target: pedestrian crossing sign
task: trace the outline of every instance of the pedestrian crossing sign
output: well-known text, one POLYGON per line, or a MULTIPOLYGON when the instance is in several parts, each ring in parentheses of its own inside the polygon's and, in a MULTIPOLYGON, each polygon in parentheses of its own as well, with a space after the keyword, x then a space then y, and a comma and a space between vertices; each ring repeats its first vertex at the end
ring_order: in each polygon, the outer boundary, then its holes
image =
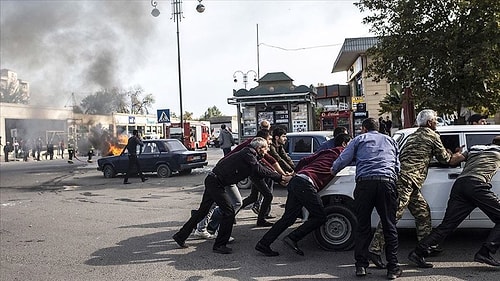
POLYGON ((157 110, 157 117, 158 123, 166 123, 170 124, 170 110, 168 109, 159 109, 161 110, 157 110))

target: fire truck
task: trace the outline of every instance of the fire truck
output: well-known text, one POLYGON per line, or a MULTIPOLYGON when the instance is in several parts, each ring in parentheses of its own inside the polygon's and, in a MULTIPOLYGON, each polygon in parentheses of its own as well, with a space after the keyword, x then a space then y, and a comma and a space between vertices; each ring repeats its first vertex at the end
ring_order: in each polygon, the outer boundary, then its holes
POLYGON ((206 150, 210 139, 210 121, 201 121, 189 120, 188 122, 184 122, 183 136, 181 136, 180 123, 171 123, 170 130, 170 138, 175 138, 181 140, 187 149, 192 150, 198 149, 202 149, 206 150))

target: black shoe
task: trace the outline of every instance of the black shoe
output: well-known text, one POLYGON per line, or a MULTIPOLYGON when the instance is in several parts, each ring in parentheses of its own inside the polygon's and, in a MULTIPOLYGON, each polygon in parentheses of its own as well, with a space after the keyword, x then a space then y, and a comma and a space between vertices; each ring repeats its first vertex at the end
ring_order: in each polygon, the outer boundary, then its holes
POLYGON ((142 182, 144 182, 148 180, 148 178, 142 178, 142 182))
POLYGON ((289 236, 285 236, 283 239, 284 244, 294 251, 295 253, 299 255, 304 256, 304 252, 300 249, 299 248, 296 241, 293 241, 289 236))
POLYGON ((479 252, 475 254, 474 259, 475 262, 484 263, 493 266, 500 266, 500 262, 496 261, 489 253, 486 255, 483 254, 479 252))
POLYGON ((401 276, 402 274, 402 270, 399 268, 392 270, 388 270, 387 275, 387 279, 392 280, 397 278, 401 276))
POLYGON ((270 215, 266 215, 266 217, 264 218, 269 219, 273 219, 277 217, 270 215))
POLYGON ((443 248, 439 245, 434 245, 429 247, 429 255, 430 257, 434 257, 439 255, 443 252, 443 248))
POLYGON ((419 255, 414 251, 411 251, 408 256, 408 258, 409 260, 417 265, 417 267, 422 268, 432 268, 433 266, 433 264, 429 263, 426 262, 424 257, 419 255))
POLYGON ((260 242, 259 241, 255 247, 255 251, 256 250, 260 252, 266 256, 279 256, 279 253, 275 251, 273 251, 270 247, 265 245, 260 242))
POLYGON ((179 236, 177 235, 179 234, 174 234, 173 237, 174 241, 178 244, 180 248, 188 248, 188 247, 185 243, 185 241, 181 240, 179 236))
POLYGON ((385 264, 382 260, 380 255, 370 252, 368 254, 368 259, 377 267, 375 268, 382 269, 386 269, 386 265, 385 264))
POLYGON ((367 275, 366 270, 366 268, 361 266, 356 266, 356 268, 355 272, 356 276, 361 277, 365 276, 367 275))
POLYGON ((263 221, 257 221, 257 226, 260 227, 269 227, 273 225, 274 224, 265 220, 261 220, 263 221))
POLYGON ((214 247, 213 250, 214 253, 225 254, 231 254, 232 252, 232 248, 230 248, 226 246, 220 246, 218 247, 214 247))
POLYGON ((132 184, 130 182, 126 181, 124 181, 123 184, 132 184))

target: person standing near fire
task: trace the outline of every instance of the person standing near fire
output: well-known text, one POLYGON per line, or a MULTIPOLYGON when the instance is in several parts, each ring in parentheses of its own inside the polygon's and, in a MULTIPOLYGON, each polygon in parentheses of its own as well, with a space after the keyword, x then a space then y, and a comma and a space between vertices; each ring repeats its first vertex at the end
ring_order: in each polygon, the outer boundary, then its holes
POLYGON ((131 184, 128 180, 135 166, 136 167, 137 173, 141 178, 142 182, 145 182, 147 179, 142 172, 140 166, 138 159, 137 150, 137 146, 140 146, 139 156, 142 152, 144 144, 139 135, 138 130, 133 130, 133 135, 129 138, 127 143, 126 148, 128 152, 128 167, 127 172, 124 179, 124 184, 131 184))

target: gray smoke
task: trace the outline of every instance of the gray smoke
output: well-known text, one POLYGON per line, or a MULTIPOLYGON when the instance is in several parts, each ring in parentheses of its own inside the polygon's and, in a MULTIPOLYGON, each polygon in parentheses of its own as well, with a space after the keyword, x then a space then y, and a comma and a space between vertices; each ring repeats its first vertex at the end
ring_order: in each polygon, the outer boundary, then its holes
POLYGON ((0 5, 0 67, 17 72, 18 78, 30 82, 31 104, 53 105, 62 106, 70 98, 70 93, 74 92, 81 98, 103 88, 120 87, 127 83, 127 77, 139 70, 145 61, 144 55, 150 42, 149 36, 159 23, 149 14, 152 8, 149 1, 11 1, 1 0, 0 5), (53 103, 59 101, 58 105, 53 103))

